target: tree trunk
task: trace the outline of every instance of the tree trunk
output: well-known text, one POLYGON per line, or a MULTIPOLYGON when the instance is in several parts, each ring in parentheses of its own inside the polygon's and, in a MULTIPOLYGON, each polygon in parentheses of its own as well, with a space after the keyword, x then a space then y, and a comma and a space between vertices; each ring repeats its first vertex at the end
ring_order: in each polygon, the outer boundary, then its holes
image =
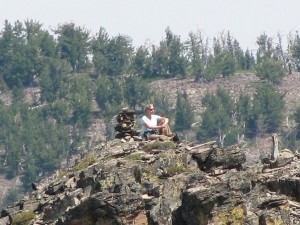
POLYGON ((278 142, 278 137, 277 133, 273 133, 272 136, 273 146, 271 158, 272 160, 276 160, 279 155, 278 142))

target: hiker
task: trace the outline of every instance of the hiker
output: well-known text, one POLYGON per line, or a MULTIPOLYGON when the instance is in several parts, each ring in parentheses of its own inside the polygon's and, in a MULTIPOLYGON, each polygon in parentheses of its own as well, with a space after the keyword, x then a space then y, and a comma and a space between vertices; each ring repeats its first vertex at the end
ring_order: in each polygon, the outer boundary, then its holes
POLYGON ((143 128, 143 136, 146 140, 151 139, 157 139, 166 140, 167 138, 172 136, 172 134, 168 124, 170 120, 166 117, 164 117, 154 114, 155 109, 153 105, 154 104, 147 104, 145 107, 145 114, 142 118, 141 120, 143 128))

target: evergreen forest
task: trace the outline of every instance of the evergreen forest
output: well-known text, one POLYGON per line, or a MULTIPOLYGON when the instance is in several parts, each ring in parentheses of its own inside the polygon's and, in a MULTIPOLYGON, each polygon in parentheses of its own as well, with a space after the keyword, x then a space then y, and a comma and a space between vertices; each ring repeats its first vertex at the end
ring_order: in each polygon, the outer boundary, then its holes
MULTIPOLYGON (((293 117, 296 125, 288 130, 282 130, 285 109, 284 94, 280 93, 277 86, 288 73, 300 71, 300 37, 298 33, 291 34, 286 42, 279 33, 275 38, 263 33, 255 40, 258 47, 255 52, 241 48, 239 42, 229 32, 223 32, 212 39, 208 39, 199 31, 189 33, 187 40, 183 40, 168 27, 165 30, 165 36, 157 46, 153 45, 133 46, 131 37, 124 35, 110 36, 104 27, 99 27, 98 33, 93 36, 89 30, 72 23, 61 24, 52 30, 45 30, 42 23, 30 20, 13 22, 5 21, 4 27, 0 32, 0 88, 1 96, 11 96, 10 101, 0 101, 0 142, 1 162, 0 171, 9 179, 18 176, 22 178, 22 191, 28 191, 32 183, 60 168, 63 161, 82 151, 82 143, 85 143, 85 132, 92 124, 93 119, 100 118, 107 124, 107 139, 114 139, 112 120, 122 107, 130 107, 139 114, 143 113, 144 104, 151 102, 165 115, 172 119, 172 129, 179 133, 190 129, 196 133, 194 141, 203 142, 217 139, 222 147, 237 143, 240 137, 252 140, 259 135, 279 132, 283 135, 286 146, 293 150, 297 150, 297 144, 300 138, 300 107, 296 107, 293 117), (191 79, 195 82, 209 83, 215 80, 232 76, 238 73, 253 73, 263 81, 255 86, 256 92, 252 97, 240 92, 239 99, 233 99, 228 90, 221 88, 214 92, 207 92, 204 98, 198 102, 207 109, 200 115, 195 115, 193 107, 186 91, 177 91, 175 107, 167 95, 148 88, 148 84, 155 80, 182 79, 191 79), (27 102, 25 93, 28 88, 38 88, 40 95, 37 101, 27 102)), ((13 201, 15 193, 11 192, 3 204, 7 204, 13 201)))

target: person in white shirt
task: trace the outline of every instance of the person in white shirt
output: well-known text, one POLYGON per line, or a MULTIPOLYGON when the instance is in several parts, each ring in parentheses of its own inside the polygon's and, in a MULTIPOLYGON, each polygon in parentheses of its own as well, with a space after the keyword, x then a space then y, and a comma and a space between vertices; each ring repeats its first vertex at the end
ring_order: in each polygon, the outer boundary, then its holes
POLYGON ((168 122, 169 124, 169 119, 166 117, 159 116, 154 114, 155 109, 153 105, 154 104, 147 104, 145 107, 145 115, 141 118, 143 129, 143 136, 146 140, 150 139, 154 139, 161 138, 164 136, 170 137, 172 134, 169 127, 168 122))

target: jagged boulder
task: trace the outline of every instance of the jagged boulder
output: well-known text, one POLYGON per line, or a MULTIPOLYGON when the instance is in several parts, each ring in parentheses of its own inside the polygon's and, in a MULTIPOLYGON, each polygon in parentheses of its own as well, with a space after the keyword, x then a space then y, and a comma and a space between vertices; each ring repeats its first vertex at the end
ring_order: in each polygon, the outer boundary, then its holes
POLYGON ((205 145, 202 145, 199 149, 195 149, 193 152, 193 157, 197 162, 199 166, 200 169, 207 172, 217 168, 222 169, 230 169, 234 168, 241 169, 244 162, 245 164, 246 160, 246 157, 244 152, 240 145, 235 145, 225 148, 225 149, 217 147, 217 146, 214 142, 210 142, 206 144, 206 145, 210 144, 211 145, 208 149, 205 145))

